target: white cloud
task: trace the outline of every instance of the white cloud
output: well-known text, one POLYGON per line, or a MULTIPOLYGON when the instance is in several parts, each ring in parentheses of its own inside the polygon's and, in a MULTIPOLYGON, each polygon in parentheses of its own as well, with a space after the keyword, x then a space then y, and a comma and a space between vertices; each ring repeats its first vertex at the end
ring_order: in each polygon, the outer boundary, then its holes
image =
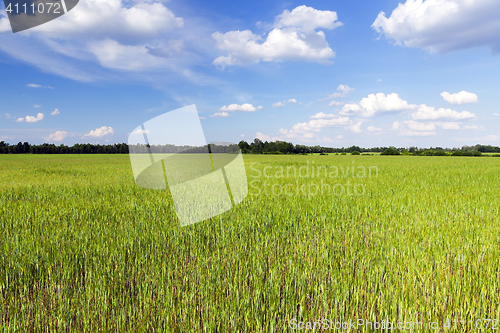
POLYGON ((464 91, 458 92, 460 93, 450 94, 449 92, 443 91, 441 95, 445 101, 449 102, 451 104, 460 104, 473 103, 477 103, 478 101, 478 96, 474 93, 472 93, 464 91))
POLYGON ((315 115, 310 117, 312 119, 326 119, 337 118, 338 116, 334 114, 326 114, 322 112, 320 112, 316 114, 315 115))
POLYGON ((354 115, 364 117, 371 117, 379 113, 409 110, 416 108, 416 105, 411 105, 406 101, 401 99, 395 92, 387 95, 383 93, 378 93, 376 94, 370 94, 359 102, 359 104, 353 104, 353 103, 344 105, 340 113, 342 115, 354 115))
POLYGON ((304 133, 312 131, 319 132, 323 128, 327 127, 340 126, 351 125, 351 122, 348 117, 342 117, 336 116, 334 117, 322 118, 310 120, 309 122, 299 123, 295 124, 290 131, 293 133, 304 133))
POLYGON ((368 126, 367 129, 368 132, 380 132, 383 130, 380 128, 378 128, 374 126, 368 126))
POLYGON ((40 108, 42 106, 40 105, 34 105, 35 108, 40 108))
POLYGON ((444 130, 460 130, 460 122, 445 122, 441 121, 431 122, 420 122, 412 120, 408 121, 402 121, 404 122, 394 121, 392 129, 395 130, 399 130, 399 135, 404 136, 429 136, 436 135, 436 129, 440 128, 444 130))
POLYGON ((482 131, 484 130, 484 126, 480 125, 479 126, 477 125, 467 125, 462 128, 465 130, 473 130, 482 131))
POLYGON ((419 131, 433 131, 436 129, 436 125, 434 123, 424 122, 408 121, 403 122, 407 125, 410 130, 419 131))
POLYGON ((8 113, 5 113, 5 117, 8 119, 11 119, 12 117, 12 115, 8 113))
POLYGON ((208 116, 211 117, 230 117, 230 115, 226 112, 216 112, 218 113, 213 113, 215 114, 208 116))
POLYGON ((460 129, 460 123, 456 122, 439 122, 435 124, 445 130, 456 130, 460 129))
MULTIPOLYGON (((400 123, 399 121, 395 121, 393 124, 392 129, 394 130, 398 130, 400 136, 431 136, 436 135, 436 132, 432 130, 430 131, 422 131, 409 128, 411 126, 407 123, 409 122, 400 123)), ((414 125, 411 127, 415 128, 418 127, 414 125)))
POLYGON ((309 141, 314 138, 318 141, 323 140, 315 134, 319 133, 323 128, 338 127, 343 127, 357 133, 361 132, 360 127, 362 123, 361 121, 355 123, 348 118, 333 114, 327 114, 320 112, 310 117, 312 119, 307 122, 298 123, 294 125, 289 129, 282 128, 279 130, 280 136, 274 137, 273 138, 278 140, 295 139, 302 139, 306 141, 309 141))
POLYGON ((245 137, 245 134, 241 134, 240 137, 245 137))
POLYGON ((54 89, 54 87, 48 86, 44 86, 37 84, 27 84, 27 87, 34 88, 43 88, 54 89))
POLYGON ((141 1, 131 6, 124 1, 120 0, 93 0, 91 1, 82 1, 72 10, 62 17, 34 28, 33 31, 40 32, 56 32, 57 38, 91 37, 95 39, 102 38, 124 39, 139 38, 145 38, 174 30, 174 29, 183 27, 184 23, 182 18, 176 17, 172 11, 159 2, 155 2, 149 3, 141 1))
POLYGON ((337 136, 336 135, 336 139, 340 139, 339 140, 343 139, 343 135, 341 134, 337 136))
POLYGON ((50 114, 54 116, 60 114, 59 110, 56 108, 55 110, 51 112, 52 113, 50 114))
POLYGON ((38 113, 36 117, 30 116, 26 116, 25 118, 26 122, 32 123, 37 122, 43 120, 44 116, 44 114, 42 113, 38 113))
POLYGON ((267 37, 254 34, 249 30, 239 31, 231 31, 224 34, 217 32, 213 33, 211 37, 215 40, 217 49, 229 52, 227 56, 220 56, 214 60, 213 64, 222 68, 226 66, 253 63, 289 60, 298 60, 323 63, 330 63, 330 59, 335 56, 335 52, 329 47, 323 31, 316 29, 335 29, 343 24, 337 20, 337 13, 333 11, 324 11, 301 5, 291 11, 287 10, 276 17, 273 30, 268 33, 267 37))
POLYGON ((277 137, 272 137, 263 133, 259 132, 257 132, 255 136, 259 139, 263 141, 276 141, 280 139, 277 137))
POLYGON ((362 123, 363 122, 357 122, 347 127, 347 129, 348 129, 355 133, 361 133, 362 131, 360 127, 361 127, 362 123))
POLYGON ((67 137, 68 133, 65 131, 55 131, 57 132, 53 133, 46 137, 43 137, 44 140, 49 141, 59 142, 63 140, 67 137))
POLYGON ((408 0, 403 4, 399 4, 393 11, 388 19, 384 12, 380 12, 372 26, 377 32, 385 34, 386 38, 394 40, 396 44, 411 47, 424 48, 431 52, 447 52, 475 47, 488 46, 494 51, 500 51, 500 21, 497 16, 500 11, 500 2, 496 0, 408 0))
POLYGON ((345 104, 345 102, 332 101, 327 105, 331 107, 332 106, 339 106, 345 104))
POLYGON ((341 84, 341 85, 338 86, 337 91, 339 92, 333 93, 328 95, 328 98, 337 98, 346 97, 349 93, 350 92, 355 90, 355 88, 350 88, 349 86, 341 84))
POLYGON ((447 108, 440 108, 437 110, 433 107, 426 106, 425 104, 421 104, 416 111, 412 114, 412 118, 416 120, 429 120, 444 119, 459 120, 472 119, 476 118, 475 114, 471 113, 467 111, 458 112, 454 110, 447 108))
POLYGON ((15 121, 20 122, 21 122, 25 121, 31 123, 37 122, 43 120, 44 116, 44 114, 42 113, 38 113, 36 117, 32 116, 27 116, 24 118, 19 118, 15 121))
MULTIPOLYGON (((146 81, 154 85, 159 81, 164 82, 166 73, 178 75, 182 79, 201 85, 220 83, 217 78, 191 71, 188 69, 203 56, 212 57, 210 32, 215 31, 209 22, 192 16, 188 27, 184 27, 184 19, 177 16, 159 0, 155 1, 151 0, 138 1, 134 0, 90 0, 80 2, 75 8, 62 17, 16 35, 8 34, 0 34, 0 50, 21 61, 28 63, 48 72, 85 82, 99 80, 120 80, 124 77, 146 81)), ((4 21, 10 26, 7 18, 0 20, 0 27, 4 21)))
POLYGON ((130 133, 128 133, 129 135, 132 134, 149 134, 150 132, 149 130, 145 130, 139 129, 130 133))
POLYGON ((302 104, 299 102, 294 98, 291 99, 277 102, 273 104, 272 103, 272 107, 281 107, 285 106, 285 103, 298 104, 302 104))
POLYGON ((246 103, 241 105, 235 104, 231 104, 228 106, 224 106, 219 109, 221 111, 226 111, 231 112, 238 111, 249 112, 253 112, 257 110, 260 110, 264 107, 260 106, 254 107, 253 105, 249 103, 246 103))
POLYGON ((101 138, 107 135, 110 135, 114 134, 114 130, 112 127, 102 126, 102 127, 92 130, 88 133, 83 136, 82 139, 86 137, 101 138))
POLYGON ((496 113, 493 113, 493 115, 498 117, 499 115, 500 117, 500 114, 496 113))

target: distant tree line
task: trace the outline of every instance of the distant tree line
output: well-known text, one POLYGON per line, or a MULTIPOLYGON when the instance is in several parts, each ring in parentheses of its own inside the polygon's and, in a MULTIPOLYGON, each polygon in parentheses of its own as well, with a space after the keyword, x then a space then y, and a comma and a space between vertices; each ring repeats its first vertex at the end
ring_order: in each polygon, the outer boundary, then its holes
POLYGON ((16 145, 11 145, 0 140, 0 154, 128 154, 129 152, 128 145, 124 143, 107 145, 81 144, 76 144, 72 146, 67 146, 63 144, 59 145, 45 143, 40 145, 32 145, 27 142, 20 142, 16 145))
MULTIPOLYGON (((63 144, 59 145, 45 143, 40 145, 33 145, 26 142, 13 145, 0 140, 0 154, 129 154, 129 145, 125 143, 105 145, 95 144, 76 144, 72 146, 67 146, 63 144)), ((239 147, 235 144, 227 146, 211 144, 203 147, 182 146, 168 145, 141 145, 131 146, 131 152, 136 153, 149 153, 150 151, 154 153, 202 153, 208 151, 212 153, 235 153, 239 151, 239 147)))
MULTIPOLYGON (((336 148, 316 146, 296 145, 283 141, 268 142, 256 138, 251 144, 242 140, 238 144, 226 145, 211 144, 200 147, 168 145, 142 145, 130 146, 130 153, 147 153, 151 151, 155 153, 202 153, 208 151, 212 153, 236 153, 240 150, 245 154, 308 154, 315 153, 324 154, 331 153, 359 155, 361 153, 379 153, 386 155, 444 156, 480 156, 484 153, 498 153, 500 157, 500 147, 486 145, 464 146, 460 148, 447 148, 437 147, 425 148, 411 147, 407 148, 385 147, 364 148, 354 145, 347 148, 336 148)), ((76 144, 72 146, 50 144, 32 145, 27 142, 12 145, 0 140, 0 154, 129 154, 129 146, 125 143, 105 145, 95 144, 76 144)))

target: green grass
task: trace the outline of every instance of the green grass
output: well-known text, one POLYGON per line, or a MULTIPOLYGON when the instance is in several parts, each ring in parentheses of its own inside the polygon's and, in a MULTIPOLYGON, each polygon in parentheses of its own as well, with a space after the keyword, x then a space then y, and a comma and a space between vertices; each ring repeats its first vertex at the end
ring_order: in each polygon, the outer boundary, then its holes
MULTIPOLYGON (((434 321, 447 319, 500 319, 500 159, 459 157, 367 156, 333 155, 325 156, 244 156, 251 187, 247 198, 235 208, 214 218, 183 228, 179 226, 169 191, 142 190, 134 184, 128 155, 0 155, 0 327, 3 332, 83 331, 144 332, 279 332, 288 330, 289 320, 314 321, 325 318, 337 321, 354 319, 400 321, 409 320, 434 321), (278 172, 280 167, 304 166, 309 165, 344 168, 351 166, 378 166, 378 177, 275 177, 267 178, 253 169, 278 172), (345 195, 271 194, 287 184, 318 185, 322 181, 331 185, 363 184, 365 195, 345 195), (266 180, 268 193, 263 193, 266 180)), ((460 328, 458 332, 479 330, 460 328)))

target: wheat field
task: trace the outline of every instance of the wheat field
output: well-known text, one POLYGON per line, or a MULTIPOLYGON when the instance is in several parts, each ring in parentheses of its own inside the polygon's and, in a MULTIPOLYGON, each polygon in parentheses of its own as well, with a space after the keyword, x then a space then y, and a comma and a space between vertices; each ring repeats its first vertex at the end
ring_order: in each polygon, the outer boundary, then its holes
MULTIPOLYGON (((439 322, 440 331, 478 331, 477 320, 500 320, 500 159, 487 157, 473 158, 468 157, 244 155, 250 193, 240 205, 214 218, 186 227, 180 227, 169 191, 146 190, 135 186, 128 155, 2 155, 0 159, 0 326, 2 332, 276 332, 295 331, 291 323, 369 321, 411 322, 439 322), (460 319, 475 323, 444 327, 446 321, 460 319)), ((413 328, 406 331, 434 331, 424 325, 423 329, 413 328)), ((384 331, 362 326, 357 331, 384 331)), ((341 331, 355 331, 351 326, 341 331)))

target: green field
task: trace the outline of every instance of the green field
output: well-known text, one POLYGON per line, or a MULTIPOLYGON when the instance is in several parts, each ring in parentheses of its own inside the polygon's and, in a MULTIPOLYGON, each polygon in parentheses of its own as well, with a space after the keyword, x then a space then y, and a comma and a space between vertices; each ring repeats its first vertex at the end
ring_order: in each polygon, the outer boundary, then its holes
MULTIPOLYGON (((329 319, 335 322, 360 319, 376 321, 439 321, 440 325, 448 318, 470 320, 500 318, 500 159, 481 157, 344 156, 331 154, 327 156, 279 156, 245 155, 250 194, 239 206, 217 217, 183 228, 179 225, 169 192, 140 189, 135 185, 127 155, 0 155, 0 327, 2 332, 104 331, 123 332, 279 332, 290 330, 290 320, 308 322, 329 319), (328 175, 302 177, 285 172, 305 166, 329 171, 328 175), (313 192, 326 184, 336 189, 338 193, 313 192), (335 169, 339 171, 339 177, 331 177, 335 169), (367 174, 370 167, 379 173, 367 174)), ((466 325, 446 331, 479 331, 466 325)))

